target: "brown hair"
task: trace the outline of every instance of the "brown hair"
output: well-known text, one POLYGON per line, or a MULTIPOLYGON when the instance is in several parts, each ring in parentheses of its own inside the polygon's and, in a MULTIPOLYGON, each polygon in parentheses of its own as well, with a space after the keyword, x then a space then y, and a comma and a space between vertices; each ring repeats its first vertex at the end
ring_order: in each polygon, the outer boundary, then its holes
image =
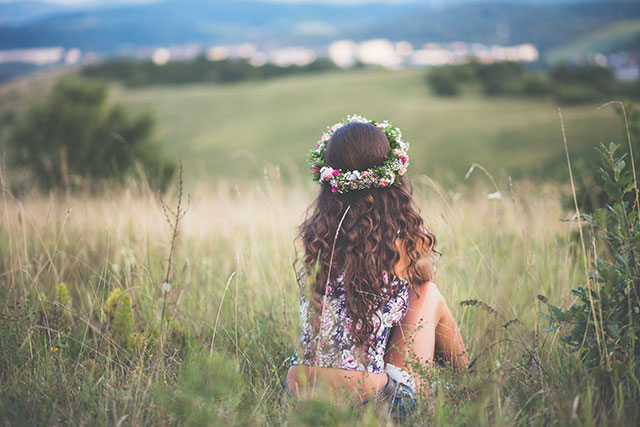
MULTIPOLYGON (((354 325, 363 325, 351 331, 357 345, 364 345, 375 331, 372 317, 386 302, 383 294, 393 295, 397 290, 391 289, 392 280, 385 284, 383 277, 384 271, 392 275, 403 251, 409 262, 405 270, 399 273, 413 285, 432 279, 431 274, 419 267, 418 260, 435 252, 436 238, 423 226, 423 221, 413 200, 410 181, 405 174, 399 186, 352 191, 342 194, 332 193, 329 183, 322 183, 319 193, 307 212, 307 217, 300 226, 299 235, 304 247, 304 262, 311 288, 311 298, 317 306, 325 293, 326 284, 343 274, 344 291, 347 308, 354 325)), ((383 131, 371 124, 351 122, 337 130, 328 142, 324 159, 333 169, 350 170, 363 170, 382 164, 390 151, 390 143, 383 131)))

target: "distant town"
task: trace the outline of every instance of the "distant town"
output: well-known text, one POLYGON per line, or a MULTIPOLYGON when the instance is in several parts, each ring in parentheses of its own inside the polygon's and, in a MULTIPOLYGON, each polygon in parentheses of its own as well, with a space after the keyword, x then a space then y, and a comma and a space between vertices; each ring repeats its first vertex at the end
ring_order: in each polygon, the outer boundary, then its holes
MULTIPOLYGON (((349 68, 359 64, 379 66, 394 69, 410 67, 429 67, 464 63, 473 60, 484 63, 503 61, 511 61, 525 63, 534 63, 540 60, 539 49, 534 44, 502 45, 488 45, 458 41, 447 43, 426 43, 418 47, 406 41, 393 42, 387 39, 374 39, 360 42, 349 40, 338 40, 319 50, 301 46, 273 47, 267 48, 248 43, 223 45, 203 46, 199 44, 192 44, 161 47, 142 47, 125 51, 121 56, 142 60, 150 60, 159 66, 172 61, 186 61, 202 56, 211 61, 231 59, 242 59, 257 67, 270 63, 284 67, 295 65, 303 66, 312 63, 318 58, 330 58, 338 67, 349 68)), ((0 66, 9 63, 25 63, 47 68, 91 63, 109 58, 94 52, 83 52, 76 48, 67 49, 55 46, 37 48, 0 50, 0 66)), ((628 80, 637 79, 640 75, 640 60, 637 53, 618 52, 610 55, 597 54, 576 56, 573 61, 576 64, 595 64, 611 68, 618 78, 628 80)))

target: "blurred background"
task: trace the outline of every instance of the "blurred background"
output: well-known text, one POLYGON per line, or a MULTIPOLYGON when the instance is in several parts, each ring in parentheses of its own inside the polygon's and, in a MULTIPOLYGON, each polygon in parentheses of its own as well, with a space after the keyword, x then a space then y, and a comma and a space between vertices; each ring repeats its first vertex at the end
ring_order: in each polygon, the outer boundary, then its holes
POLYGON ((473 365, 470 375, 459 375, 446 367, 421 371, 437 390, 434 399, 424 399, 410 425, 639 425, 640 303, 638 214, 628 153, 633 146, 636 170, 640 162, 640 112, 631 104, 640 100, 640 1, 565 0, 335 1, 309 0, 114 0, 0 1, 0 385, 0 425, 388 425, 384 407, 352 410, 329 401, 292 406, 281 388, 296 344, 301 245, 293 244, 302 215, 317 189, 305 158, 327 127, 354 113, 395 124, 411 144, 409 171, 426 226, 438 236, 438 285, 461 328, 473 365), (562 113, 575 185, 570 185, 559 107, 562 113), (626 104, 629 141, 621 113, 626 104))
POLYGON ((596 156, 594 146, 620 138, 620 120, 613 109, 595 110, 598 105, 614 99, 631 100, 640 98, 640 3, 636 1, 553 0, 346 1, 296 0, 117 0, 0 1, 0 6, 0 139, 14 190, 29 188, 34 181, 43 188, 81 186, 143 172, 155 185, 163 186, 176 170, 177 158, 181 154, 187 175, 202 180, 244 180, 262 176, 265 168, 274 168, 283 179, 307 180, 306 155, 325 127, 355 112, 374 119, 387 119, 402 129, 411 146, 412 163, 410 173, 431 175, 446 183, 459 182, 473 163, 480 163, 494 174, 538 180, 567 180, 567 171, 557 107, 563 108, 569 145, 578 167, 596 156))

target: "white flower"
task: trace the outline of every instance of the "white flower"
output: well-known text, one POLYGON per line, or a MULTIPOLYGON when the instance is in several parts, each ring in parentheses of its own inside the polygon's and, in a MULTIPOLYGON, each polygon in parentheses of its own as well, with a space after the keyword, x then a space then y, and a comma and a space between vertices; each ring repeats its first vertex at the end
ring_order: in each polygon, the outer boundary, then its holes
POLYGON ((497 200, 501 199, 501 193, 498 191, 493 193, 488 194, 487 198, 490 200, 494 200, 497 199, 497 200))

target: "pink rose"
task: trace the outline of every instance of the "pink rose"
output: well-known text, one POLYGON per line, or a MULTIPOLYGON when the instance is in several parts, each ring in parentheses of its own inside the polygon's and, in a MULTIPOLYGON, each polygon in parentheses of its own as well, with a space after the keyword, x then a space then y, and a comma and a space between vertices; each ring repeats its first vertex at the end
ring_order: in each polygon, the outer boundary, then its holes
POLYGON ((322 141, 326 141, 330 139, 331 136, 330 135, 325 133, 326 134, 323 134, 320 140, 322 141))
POLYGON ((337 123, 330 127, 331 132, 334 132, 343 126, 343 124, 341 123, 337 123))
POLYGON ((362 176, 366 177, 364 178, 369 177, 369 173, 366 171, 362 173, 362 176))
POLYGON ((333 170, 332 175, 336 177, 339 175, 340 175, 340 171, 338 170, 333 170))
POLYGON ((405 174, 407 170, 406 166, 402 165, 399 169, 398 172, 400 175, 404 175, 405 174))
POLYGON ((403 164, 406 163, 407 159, 406 157, 402 157, 401 160, 403 164))
POLYGON ((328 167, 324 167, 321 171, 321 178, 326 181, 329 181, 333 176, 333 169, 328 167))
POLYGON ((336 193, 338 191, 336 187, 332 187, 332 193, 336 193))
POLYGON ((380 123, 375 126, 382 130, 385 128, 386 128, 387 125, 384 123, 380 123))
POLYGON ((394 155, 399 156, 403 155, 404 153, 401 149, 397 148, 393 150, 394 155))

